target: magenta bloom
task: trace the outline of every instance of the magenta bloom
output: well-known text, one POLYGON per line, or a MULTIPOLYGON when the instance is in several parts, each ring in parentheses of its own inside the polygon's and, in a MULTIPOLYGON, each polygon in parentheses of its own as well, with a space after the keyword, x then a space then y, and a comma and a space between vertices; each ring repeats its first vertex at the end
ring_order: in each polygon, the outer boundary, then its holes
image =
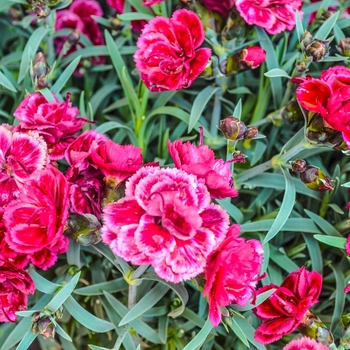
POLYGON ((322 288, 322 276, 317 272, 309 272, 303 267, 289 274, 280 287, 273 284, 258 289, 257 295, 272 289, 276 289, 267 299, 253 310, 254 314, 264 322, 256 329, 255 336, 255 340, 263 344, 268 344, 275 341, 292 332, 298 328, 309 308, 318 302, 318 298, 322 288))
POLYGON ((173 160, 176 167, 185 171, 188 173, 196 175, 200 180, 204 181, 212 198, 216 198, 221 199, 227 197, 235 197, 238 195, 238 191, 233 187, 233 182, 230 164, 221 159, 215 159, 215 154, 208 146, 204 145, 196 146, 190 143, 191 142, 182 143, 182 140, 178 140, 172 143, 169 140, 168 145, 169 152, 173 160))
POLYGON ((26 310, 27 308, 28 294, 34 294, 35 286, 33 281, 30 276, 25 270, 19 269, 9 263, 0 260, 0 322, 16 322, 17 318, 16 312, 26 310))
POLYGON ((45 170, 41 171, 36 178, 26 182, 20 195, 18 200, 14 200, 5 208, 4 219, 6 230, 5 235, 5 239, 10 248, 20 254, 27 254, 32 264, 39 268, 46 269, 52 266, 57 261, 57 255, 66 252, 68 248, 68 239, 63 234, 64 227, 68 216, 68 184, 62 173, 52 166, 48 166, 45 170))
POLYGON ((235 1, 236 0, 224 0, 220 1, 216 0, 201 0, 201 4, 202 2, 206 8, 211 11, 215 11, 219 13, 224 18, 226 18, 231 9, 234 7, 235 1))
POLYGON ((68 99, 68 94, 66 102, 47 102, 46 98, 38 92, 27 95, 18 107, 14 113, 15 117, 20 120, 18 131, 27 132, 32 130, 38 133, 46 142, 51 160, 63 159, 66 148, 75 140, 77 132, 83 127, 85 123, 90 121, 83 118, 77 118, 79 112, 78 108, 72 106, 68 99))
POLYGON ((322 72, 322 73, 319 79, 310 77, 302 78, 296 78, 293 82, 301 83, 296 91, 298 101, 304 108, 311 112, 319 113, 323 117, 330 127, 338 131, 342 132, 343 137, 349 148, 350 146, 350 69, 342 66, 334 66, 322 72))
POLYGON ((304 337, 297 339, 293 340, 287 345, 282 349, 284 350, 329 350, 329 347, 326 346, 320 343, 313 339, 312 339, 305 336, 304 337))
POLYGON ((14 198, 18 197, 20 190, 25 182, 34 176, 45 167, 48 161, 47 148, 45 141, 36 133, 32 132, 27 133, 13 132, 10 127, 4 125, 0 125, 0 205, 3 206, 9 203, 14 198))
POLYGON ((206 264, 207 256, 218 247, 225 237, 229 223, 228 215, 220 206, 210 203, 210 196, 205 186, 198 181, 196 177, 178 169, 150 167, 143 167, 126 182, 125 197, 116 202, 105 206, 103 215, 104 225, 101 230, 104 243, 109 244, 114 253, 133 264, 151 264, 158 275, 165 280, 175 283, 193 278, 203 271, 206 264))
POLYGON ((152 91, 157 92, 169 90, 178 90, 189 87, 204 69, 208 62, 211 55, 210 49, 206 48, 196 49, 203 43, 205 35, 202 24, 197 14, 189 10, 181 9, 174 12, 171 18, 160 17, 156 17, 149 22, 144 28, 137 42, 138 49, 134 55, 134 59, 136 66, 140 72, 140 77, 148 88, 152 91))
POLYGON ((93 162, 102 172, 106 178, 106 183, 112 183, 116 186, 139 170, 142 165, 143 160, 142 155, 142 149, 131 145, 120 145, 112 141, 108 140, 99 144, 97 148, 93 150, 92 155, 93 162))
POLYGON ((209 317, 214 327, 219 325, 221 318, 220 306, 225 306, 234 303, 240 306, 245 306, 252 296, 257 283, 262 262, 263 248, 260 242, 256 240, 246 240, 243 238, 238 238, 240 231, 240 225, 232 225, 229 229, 228 233, 225 239, 218 248, 209 255, 205 269, 206 282, 203 293, 204 296, 208 296, 209 308, 209 317))
POLYGON ((300 9, 302 5, 302 0, 235 0, 235 5, 241 16, 249 25, 256 25, 265 29, 270 34, 277 34, 287 30, 292 30, 295 25, 295 12, 300 9))

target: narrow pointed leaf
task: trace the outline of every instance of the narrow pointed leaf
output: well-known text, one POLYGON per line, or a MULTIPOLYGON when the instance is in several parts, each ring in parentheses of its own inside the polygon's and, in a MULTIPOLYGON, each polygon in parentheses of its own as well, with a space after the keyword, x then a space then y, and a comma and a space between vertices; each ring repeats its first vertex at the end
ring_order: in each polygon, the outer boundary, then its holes
POLYGON ((200 348, 200 347, 205 341, 205 340, 209 334, 212 329, 213 328, 209 319, 208 318, 203 327, 193 339, 187 344, 183 350, 194 350, 200 348))
POLYGON ((0 85, 1 85, 7 89, 13 92, 17 92, 16 88, 15 88, 7 77, 1 72, 0 73, 0 85))
POLYGON ((57 289, 58 288, 62 286, 60 285, 47 280, 39 274, 34 270, 30 270, 29 272, 34 282, 36 289, 37 289, 42 292, 48 294, 54 294, 57 289))
POLYGON ((36 333, 34 334, 31 329, 29 329, 22 339, 20 343, 18 345, 16 349, 17 350, 27 350, 29 347, 33 342, 38 335, 38 333, 36 333))
POLYGON ((319 40, 326 40, 329 34, 332 30, 339 16, 340 12, 339 11, 335 13, 325 21, 322 25, 318 30, 314 36, 314 38, 315 38, 319 40))
POLYGON ((233 331, 240 340, 248 347, 249 347, 249 344, 247 339, 245 335, 243 330, 240 327, 235 320, 235 317, 233 317, 232 320, 232 322, 230 326, 233 331))
POLYGON ((317 234, 313 236, 315 237, 314 238, 320 242, 324 243, 330 246, 332 246, 338 248, 345 249, 345 245, 347 241, 347 239, 342 237, 327 236, 325 235, 317 234))
POLYGON ((305 213, 309 216, 322 231, 328 235, 331 236, 343 237, 341 233, 337 230, 329 222, 318 215, 306 209, 304 209, 305 213))

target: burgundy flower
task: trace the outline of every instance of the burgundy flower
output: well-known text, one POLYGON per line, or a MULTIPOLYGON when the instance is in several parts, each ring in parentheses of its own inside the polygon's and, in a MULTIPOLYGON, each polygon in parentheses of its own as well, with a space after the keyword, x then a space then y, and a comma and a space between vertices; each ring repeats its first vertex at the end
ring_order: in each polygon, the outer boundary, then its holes
POLYGON ((342 66, 334 66, 322 72, 322 73, 319 79, 310 77, 294 79, 295 82, 300 84, 296 91, 298 102, 306 109, 311 112, 319 113, 325 120, 330 127, 338 131, 342 132, 343 137, 349 148, 350 146, 350 69, 342 66))
POLYGON ((283 336, 292 332, 298 328, 309 308, 313 305, 318 302, 318 298, 322 287, 322 276, 317 272, 309 272, 303 267, 289 274, 280 287, 273 284, 258 289, 257 294, 260 294, 269 290, 276 289, 267 299, 253 310, 254 314, 264 322, 256 329, 255 336, 255 340, 265 345, 278 340, 283 336))
POLYGON ((142 0, 144 6, 151 6, 158 3, 164 2, 166 0, 142 0))
POLYGON ((234 303, 240 306, 245 306, 252 296, 258 280, 258 276, 262 262, 263 248, 260 242, 256 240, 246 240, 243 238, 238 238, 240 231, 240 225, 232 225, 229 230, 225 239, 218 248, 209 255, 205 271, 206 283, 203 292, 204 296, 208 295, 209 309, 209 317, 213 326, 217 326, 220 322, 221 318, 220 306, 225 306, 234 303))
POLYGON ((78 108, 73 107, 67 96, 66 102, 47 102, 46 98, 38 92, 27 95, 18 107, 14 113, 15 117, 21 121, 17 129, 22 132, 32 130, 37 132, 46 142, 51 160, 62 159, 65 151, 69 144, 75 140, 77 132, 83 127, 85 123, 90 121, 83 118, 77 118, 79 112, 78 108))
POLYGON ((63 231, 68 214, 68 184, 62 173, 50 165, 37 176, 36 178, 26 182, 19 196, 19 200, 14 200, 5 208, 4 219, 6 230, 5 235, 5 239, 10 248, 20 254, 27 254, 30 259, 31 263, 37 267, 44 269, 51 267, 57 260, 57 255, 66 252, 68 248, 68 239, 63 235, 63 231))
POLYGON ((0 322, 16 322, 17 318, 16 312, 26 310, 27 308, 28 294, 33 294, 35 290, 35 285, 29 274, 24 270, 18 269, 11 264, 0 260, 0 322))
POLYGON ((114 253, 133 264, 151 264, 158 275, 165 280, 175 283, 193 278, 203 271, 206 264, 207 257, 225 238, 229 222, 228 214, 219 206, 211 203, 209 194, 205 186, 198 181, 196 177, 178 169, 150 167, 142 168, 126 182, 125 197, 116 202, 107 205, 104 209, 103 217, 104 225, 101 230, 104 243, 109 244, 114 253))
POLYGON ((7 204, 14 198, 18 197, 20 190, 25 182, 35 175, 46 166, 48 159, 46 142, 36 133, 31 132, 27 133, 13 132, 10 127, 4 125, 0 125, 0 206, 3 206, 7 204))
POLYGON ((320 343, 313 339, 312 339, 305 336, 304 337, 297 339, 293 340, 287 345, 282 349, 284 350, 329 350, 329 347, 326 346, 320 343))
POLYGON ((211 54, 210 49, 206 48, 197 49, 203 42, 205 37, 203 27, 198 15, 191 11, 183 9, 173 12, 172 18, 156 17, 149 22, 144 28, 137 42, 138 49, 134 55, 134 60, 140 72, 140 76, 143 81, 150 90, 157 92, 169 90, 177 90, 189 87, 204 69, 208 62, 211 54))
POLYGON ((258 67, 265 61, 266 57, 266 51, 260 47, 256 46, 252 46, 242 50, 240 62, 241 62, 248 66, 249 68, 254 69, 258 67))
POLYGON ((99 144, 97 148, 93 150, 92 155, 93 162, 102 172, 106 178, 106 183, 117 185, 135 173, 141 166, 143 161, 142 156, 142 149, 131 145, 120 145, 112 141, 108 140, 99 144))
POLYGON ((173 160, 176 167, 196 176, 200 179, 204 181, 212 198, 216 198, 221 199, 227 197, 235 197, 238 195, 238 191, 233 187, 232 172, 231 174, 230 164, 221 159, 215 159, 215 154, 208 146, 204 145, 196 146, 190 143, 191 142, 182 143, 182 140, 178 140, 173 143, 169 141, 168 146, 169 152, 173 160))
POLYGON ((287 30, 292 30, 295 25, 295 12, 300 9, 302 4, 302 0, 263 0, 265 1, 257 0, 235 0, 236 7, 243 19, 250 25, 256 25, 265 29, 270 34, 277 34, 287 30))
POLYGON ((221 1, 215 0, 201 0, 201 1, 208 10, 219 12, 222 17, 226 18, 231 9, 234 7, 235 1, 236 0, 225 0, 221 1))

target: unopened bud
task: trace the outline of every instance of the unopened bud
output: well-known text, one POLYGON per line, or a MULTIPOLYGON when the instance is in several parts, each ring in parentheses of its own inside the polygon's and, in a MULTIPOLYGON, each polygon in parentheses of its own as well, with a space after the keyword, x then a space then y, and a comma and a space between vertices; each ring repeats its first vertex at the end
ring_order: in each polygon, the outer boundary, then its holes
POLYGON ((35 57, 32 64, 31 71, 31 75, 33 82, 35 88, 37 88, 41 89, 47 87, 48 83, 48 78, 47 76, 49 72, 49 67, 47 64, 45 57, 42 52, 38 52, 35 57))
POLYGON ((84 214, 70 213, 66 223, 67 227, 64 232, 65 235, 75 240, 83 246, 87 246, 98 243, 100 240, 99 229, 101 228, 101 224, 94 215, 90 214, 84 214))
POLYGON ((299 327, 299 329, 302 334, 307 336, 326 346, 330 345, 334 343, 334 339, 332 334, 327 328, 320 318, 308 310, 305 315, 299 327))
POLYGON ((40 0, 38 1, 50 7, 54 7, 58 5, 61 1, 62 0, 40 0))
POLYGON ((246 140, 250 140, 254 138, 258 133, 258 131, 257 127, 253 126, 247 126, 247 130, 244 135, 244 139, 246 140))
POLYGON ((254 47, 249 47, 242 50, 240 54, 240 62, 246 66, 251 69, 254 69, 260 66, 262 62, 264 62, 266 58, 266 51, 260 47, 256 46, 252 46, 254 47))
POLYGON ((312 57, 313 62, 317 62, 321 61, 327 56, 329 49, 329 40, 322 40, 314 39, 312 42, 305 47, 305 52, 306 56, 311 57, 312 57))
POLYGON ((303 120, 304 117, 297 101, 293 100, 287 104, 283 110, 281 114, 283 119, 287 124, 291 124, 295 122, 303 120))
POLYGON ((220 125, 219 123, 218 129, 222 132, 226 139, 232 140, 236 140, 243 139, 245 134, 247 130, 247 128, 245 124, 237 118, 233 117, 228 117, 220 121, 220 125))
POLYGON ((73 30, 67 37, 67 42, 72 46, 74 46, 79 42, 80 38, 80 31, 78 30, 73 30))
POLYGON ((292 169, 294 172, 299 173, 299 174, 304 172, 306 169, 307 164, 305 160, 301 159, 297 159, 291 163, 292 169))
POLYGON ((344 56, 350 57, 350 38, 342 38, 344 39, 340 39, 339 46, 336 46, 336 47, 340 53, 344 56))
POLYGON ((38 18, 45 18, 49 16, 51 12, 50 8, 48 6, 44 5, 38 5, 33 8, 33 10, 34 12, 38 18))
POLYGON ((314 166, 307 166, 304 172, 300 174, 300 178, 303 183, 310 189, 318 191, 324 191, 333 190, 332 181, 321 169, 314 166))
POLYGON ((110 18, 109 21, 109 22, 111 26, 113 31, 120 32, 123 28, 123 22, 119 19, 115 17, 114 18, 110 18))
POLYGON ((22 18, 22 16, 20 12, 11 7, 8 10, 8 14, 12 22, 13 21, 20 21, 22 18))
POLYGON ((232 156, 233 162, 238 163, 245 163, 247 157, 243 152, 239 151, 234 151, 236 152, 233 152, 232 156))
POLYGON ((342 345, 345 349, 349 349, 350 347, 350 322, 348 323, 347 323, 342 332, 340 338, 340 345, 342 345))
POLYGON ((300 40, 300 42, 303 46, 304 49, 307 45, 308 45, 313 41, 313 37, 310 32, 307 31, 306 30, 300 40))
POLYGON ((306 72, 307 71, 310 64, 313 60, 313 58, 311 57, 305 57, 304 59, 300 61, 298 60, 296 63, 296 70, 300 73, 306 72))
POLYGON ((48 316, 47 316, 39 319, 37 323, 37 329, 40 334, 45 338, 54 338, 55 336, 55 326, 51 320, 52 319, 48 316))

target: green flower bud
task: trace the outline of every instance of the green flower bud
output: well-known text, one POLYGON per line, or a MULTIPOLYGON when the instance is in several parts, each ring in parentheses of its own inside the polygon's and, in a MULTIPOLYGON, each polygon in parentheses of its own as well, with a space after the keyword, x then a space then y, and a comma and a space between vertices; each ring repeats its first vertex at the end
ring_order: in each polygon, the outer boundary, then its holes
POLYGON ((101 224, 94 215, 90 214, 83 214, 83 215, 75 213, 70 213, 66 223, 67 227, 64 232, 65 235, 75 240, 83 246, 87 246, 98 243, 102 239, 100 238, 99 229, 101 228, 101 224))
POLYGON ((350 38, 342 38, 344 39, 340 39, 340 41, 339 46, 336 46, 337 50, 344 56, 350 57, 350 38))
POLYGON ((285 107, 282 112, 282 117, 284 121, 288 124, 291 124, 295 122, 300 121, 304 119, 302 112, 298 103, 296 100, 291 100, 285 107))

